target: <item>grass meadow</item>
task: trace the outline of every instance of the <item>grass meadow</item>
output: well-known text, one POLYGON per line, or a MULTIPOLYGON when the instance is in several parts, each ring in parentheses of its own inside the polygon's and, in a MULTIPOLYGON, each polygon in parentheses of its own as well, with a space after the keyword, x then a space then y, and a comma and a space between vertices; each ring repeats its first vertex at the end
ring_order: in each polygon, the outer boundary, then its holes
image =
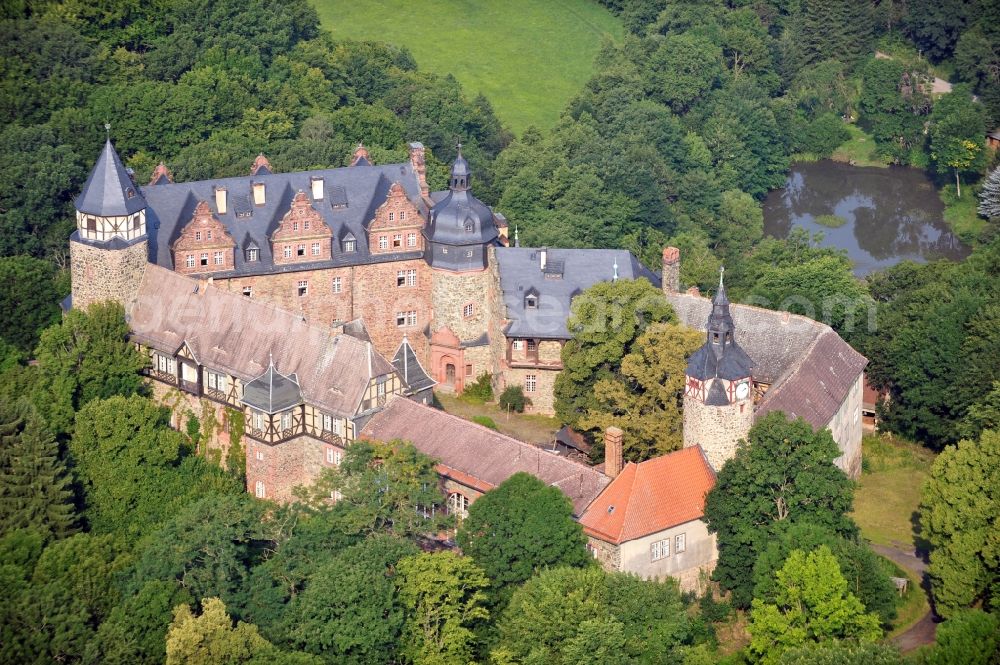
POLYGON ((404 0, 313 0, 324 27, 340 38, 384 41, 409 48, 421 69, 441 74, 454 74, 471 98, 482 92, 493 105, 502 121, 517 134, 532 125, 545 129, 554 125, 567 102, 579 91, 592 72, 592 65, 604 34, 620 40, 623 32, 619 20, 593 0, 426 0, 416 2, 404 0))

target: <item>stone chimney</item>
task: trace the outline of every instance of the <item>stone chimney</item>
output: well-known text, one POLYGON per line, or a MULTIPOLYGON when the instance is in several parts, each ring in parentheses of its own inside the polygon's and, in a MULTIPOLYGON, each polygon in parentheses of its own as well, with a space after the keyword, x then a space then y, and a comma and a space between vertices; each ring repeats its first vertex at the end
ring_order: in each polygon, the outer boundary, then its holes
POLYGON ((410 162, 417 178, 420 189, 421 196, 425 197, 429 197, 429 188, 426 179, 425 148, 423 144, 419 142, 411 142, 409 145, 409 152, 410 162))
POLYGON ((223 215, 227 213, 227 190, 224 188, 215 188, 215 201, 217 213, 223 215))
POLYGON ((675 247, 664 247, 662 254, 662 289, 665 294, 678 293, 680 288, 680 250, 675 247))
POLYGON ((319 201, 324 199, 324 178, 317 176, 313 176, 311 179, 311 191, 313 200, 319 201))
POLYGON ((687 290, 687 294, 697 297, 700 297, 700 290, 698 286, 692 286, 687 290))
POLYGON ((546 267, 547 263, 547 248, 542 247, 538 252, 540 265, 540 270, 544 271, 546 267))
POLYGON ((252 189, 254 205, 259 206, 264 206, 266 201, 265 196, 265 186, 263 182, 254 182, 252 185, 252 189))
POLYGON ((619 427, 611 426, 605 430, 604 438, 605 450, 605 474, 613 479, 618 476, 623 467, 623 432, 619 427))

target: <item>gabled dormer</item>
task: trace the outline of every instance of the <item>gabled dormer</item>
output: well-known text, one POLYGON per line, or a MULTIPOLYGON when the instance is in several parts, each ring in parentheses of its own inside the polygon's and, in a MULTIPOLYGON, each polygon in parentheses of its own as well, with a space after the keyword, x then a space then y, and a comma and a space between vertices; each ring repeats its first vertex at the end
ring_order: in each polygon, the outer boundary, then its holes
POLYGON ((525 310, 535 310, 539 308, 540 298, 540 293, 535 287, 529 287, 524 294, 524 306, 525 310))
POLYGON ((423 250, 423 238, 421 232, 424 226, 424 220, 419 210, 409 198, 400 182, 394 182, 389 189, 385 202, 376 209, 375 216, 368 226, 370 252, 374 254, 413 251, 423 250))
POLYGON ((331 258, 331 247, 332 231, 315 208, 306 193, 300 190, 295 196, 288 211, 282 219, 272 237, 272 252, 275 264, 284 264, 327 260, 331 258))
POLYGON ((229 271, 234 269, 234 252, 236 244, 223 223, 215 216, 206 201, 200 201, 195 208, 191 221, 184 227, 179 238, 173 243, 174 269, 179 273, 192 274, 229 271))

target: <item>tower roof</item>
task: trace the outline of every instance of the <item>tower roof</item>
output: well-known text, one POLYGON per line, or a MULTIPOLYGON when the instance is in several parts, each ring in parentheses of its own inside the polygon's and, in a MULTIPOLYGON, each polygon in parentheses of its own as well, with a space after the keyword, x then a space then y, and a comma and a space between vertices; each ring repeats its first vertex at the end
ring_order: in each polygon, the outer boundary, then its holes
POLYGON ((264 373, 245 385, 242 402, 247 405, 269 414, 273 414, 287 409, 302 403, 301 392, 296 375, 286 376, 276 370, 273 360, 271 360, 267 369, 264 373))
POLYGON ((427 238, 432 242, 460 246, 491 243, 498 237, 499 233, 495 223, 492 210, 472 194, 470 187, 471 172, 468 163, 461 154, 461 144, 459 144, 458 155, 452 165, 449 193, 432 208, 430 222, 426 231, 427 238))
POLYGON ((455 160, 452 165, 451 171, 451 175, 453 179, 457 177, 468 177, 471 173, 469 165, 467 161, 462 154, 461 149, 461 143, 459 143, 457 147, 457 155, 455 160))
POLYGON ((121 161, 110 140, 108 139, 80 194, 75 201, 75 208, 81 212, 104 217, 130 215, 146 208, 146 203, 121 161))
MULTIPOLYGON (((706 341, 689 359, 686 375, 701 380, 718 378, 733 380, 751 376, 754 362, 739 345, 735 339, 735 327, 730 311, 730 304, 723 282, 724 267, 720 273, 719 289, 712 301, 712 307, 706 326, 706 341)), ((716 402, 721 397, 716 395, 716 402)))

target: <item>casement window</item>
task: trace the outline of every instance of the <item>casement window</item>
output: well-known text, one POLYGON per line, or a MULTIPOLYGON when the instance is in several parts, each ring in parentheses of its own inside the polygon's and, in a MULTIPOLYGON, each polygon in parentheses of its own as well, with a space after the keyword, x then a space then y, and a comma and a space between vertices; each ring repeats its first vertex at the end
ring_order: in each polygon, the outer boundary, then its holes
POLYGON ((537 383, 537 378, 535 374, 530 374, 525 376, 525 392, 529 393, 533 393, 536 391, 537 383))
POLYGON ((416 233, 409 233, 407 236, 407 247, 416 247, 416 233))
POLYGON ((347 239, 342 242, 344 252, 347 253, 356 252, 356 239, 347 239))
POLYGON ((283 257, 286 258, 291 258, 292 256, 292 247, 289 245, 285 245, 283 248, 283 257))
POLYGON ((394 221, 394 212, 389 212, 388 215, 388 221, 394 221))
POLYGON ((448 510, 449 514, 454 515, 458 520, 462 520, 468 517, 468 511, 469 503, 468 498, 460 493, 456 492, 449 495, 448 500, 448 510))
POLYGON ((527 351, 532 352, 537 350, 537 344, 536 340, 532 339, 526 340, 527 346, 527 351))
POLYGON ((296 250, 296 254, 298 257, 302 257, 306 255, 306 248, 304 244, 299 244, 296 250))
POLYGON ((410 286, 416 286, 416 269, 411 269, 409 270, 403 270, 397 271, 397 287, 410 286))
POLYGON ((293 424, 293 417, 291 411, 286 411, 281 414, 280 422, 282 431, 291 429, 293 424))
POLYGON ((332 280, 332 291, 334 294, 338 294, 342 292, 342 277, 333 277, 332 280))
POLYGON ((322 414, 322 428, 324 432, 333 432, 333 417, 328 414, 322 414))
POLYGON ((468 377, 472 377, 474 376, 473 369, 473 364, 466 364, 465 367, 465 376, 468 377))
POLYGON ((261 461, 265 459, 264 451, 258 448, 255 452, 255 456, 256 460, 261 461))
POLYGON ((380 250, 384 250, 388 248, 388 238, 385 234, 378 237, 378 247, 380 250))
POLYGON ((303 297, 307 295, 308 291, 308 280, 299 280, 297 283, 297 292, 299 297, 303 297))
POLYGON ((397 312, 396 317, 396 325, 399 327, 416 325, 417 321, 417 316, 416 311, 407 311, 405 312, 397 312))
POLYGON ((472 318, 475 312, 475 308, 473 303, 469 303, 463 306, 463 318, 472 318))
POLYGON ((393 248, 402 248, 402 234, 394 234, 392 244, 393 248))
POLYGON ((200 265, 203 266, 208 266, 209 264, 209 257, 208 253, 202 253, 200 256, 200 265))
POLYGON ((195 234, 195 240, 197 241, 201 241, 202 239, 202 232, 200 231, 196 231, 195 234))
POLYGON ((537 309, 538 300, 537 297, 538 296, 530 295, 525 297, 525 307, 528 309, 537 309))
POLYGON ((311 256, 319 256, 321 251, 321 247, 320 243, 312 243, 311 248, 311 256))
POLYGON ((299 225, 297 221, 294 221, 292 224, 292 230, 294 231, 298 231, 299 229, 299 225))
POLYGON ((400 211, 399 216, 400 221, 404 221, 406 218, 406 212, 404 211, 400 211))
POLYGON ((330 498, 334 501, 338 501, 342 499, 342 493, 338 490, 332 490, 330 493, 330 498))
POLYGON ((256 481, 255 488, 255 496, 258 498, 266 498, 266 493, 265 486, 263 481, 256 481))
POLYGON ((250 286, 244 286, 242 289, 242 294, 247 297, 252 297, 252 287, 250 286))
POLYGON ((335 455, 336 451, 333 447, 327 447, 326 452, 326 462, 329 464, 335 464, 335 459, 336 459, 335 455))
POLYGON ((216 251, 214 254, 214 264, 220 266, 224 264, 224 253, 220 251, 216 251))
POLYGON ((95 217, 89 216, 86 219, 86 230, 90 233, 96 233, 97 229, 97 221, 95 217))
POLYGON ((669 557, 670 553, 670 543, 669 539, 664 539, 655 541, 650 546, 650 557, 651 561, 657 561, 669 557))
POLYGON ((303 222, 303 229, 305 230, 309 230, 310 228, 310 223, 308 220, 303 222))
POLYGON ((208 240, 212 240, 212 231, 210 230, 208 230, 206 235, 207 239, 208 240))
POLYGON ((187 268, 193 268, 196 264, 196 260, 193 254, 186 255, 185 264, 187 268))
POLYGON ((228 388, 228 376, 220 373, 214 372, 210 370, 206 370, 208 387, 214 389, 225 392, 228 388))
POLYGON ((171 357, 160 354, 156 354, 157 362, 157 370, 163 373, 176 374, 176 361, 171 357))
POLYGON ((252 412, 251 423, 252 429, 256 431, 260 431, 264 430, 264 418, 262 413, 257 411, 252 412))
POLYGON ((246 252, 246 260, 249 262, 255 262, 259 260, 259 248, 249 248, 246 252))
POLYGON ((684 552, 686 548, 686 534, 682 533, 675 537, 675 552, 678 553, 684 552))
POLYGON ((521 351, 523 348, 523 341, 521 340, 513 340, 512 343, 512 349, 515 351, 521 351))

